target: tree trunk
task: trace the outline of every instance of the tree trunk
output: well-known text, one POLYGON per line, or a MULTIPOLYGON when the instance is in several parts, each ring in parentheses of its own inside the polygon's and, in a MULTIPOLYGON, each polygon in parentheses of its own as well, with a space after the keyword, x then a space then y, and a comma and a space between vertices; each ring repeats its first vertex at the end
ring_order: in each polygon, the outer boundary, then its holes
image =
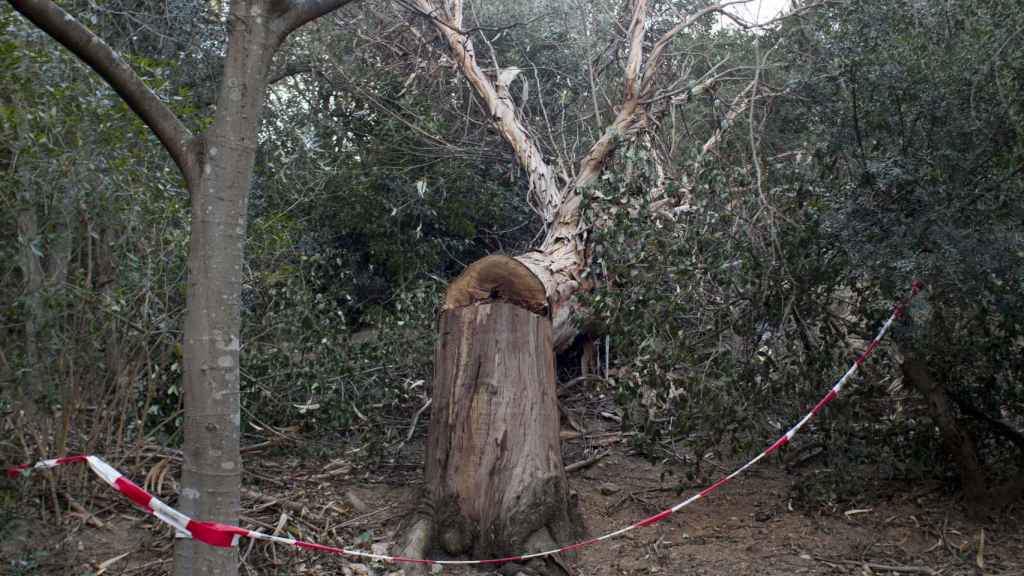
POLYGON ((67 180, 63 185, 62 199, 60 209, 54 221, 54 231, 51 237, 51 249, 48 255, 47 268, 47 283, 54 291, 63 292, 67 279, 72 250, 73 239, 76 235, 74 228, 75 224, 74 217, 76 212, 75 199, 75 185, 67 180))
POLYGON ((927 365, 921 360, 907 353, 901 366, 905 381, 925 398, 929 414, 939 431, 947 453, 951 456, 959 470, 964 495, 971 504, 984 504, 987 496, 986 476, 983 472, 974 440, 969 433, 960 426, 954 414, 947 394, 943 387, 931 377, 927 365))
MULTIPOLYGON (((247 222, 247 203, 257 146, 257 133, 271 59, 276 47, 269 25, 272 20, 261 2, 235 2, 231 6, 228 52, 224 68, 224 77, 214 123, 204 137, 197 172, 190 183, 192 214, 186 320, 184 328, 184 440, 180 510, 191 517, 228 524, 239 523, 241 483, 239 369, 242 266, 247 222)), ((176 548, 175 571, 180 576, 195 574, 237 575, 238 559, 237 548, 215 548, 179 538, 176 548)))
POLYGON ((425 469, 428 524, 421 521, 411 534, 405 551, 421 557, 433 550, 453 556, 494 557, 541 549, 576 538, 578 522, 570 499, 559 445, 559 422, 550 319, 531 310, 544 290, 523 266, 511 258, 494 256, 486 258, 486 266, 473 267, 451 285, 449 294, 487 285, 493 299, 446 310, 441 315, 425 469))
MULTIPOLYGON (((42 300, 43 274, 41 259, 38 253, 40 239, 31 182, 26 178, 22 180, 18 195, 19 206, 17 220, 21 257, 21 264, 25 293, 25 320, 24 343, 26 371, 20 388, 21 398, 26 415, 30 417, 34 414, 36 403, 41 400, 42 386, 42 366, 39 361, 39 338, 40 326, 43 321, 43 304, 42 300)), ((44 449, 44 445, 37 448, 44 449)))

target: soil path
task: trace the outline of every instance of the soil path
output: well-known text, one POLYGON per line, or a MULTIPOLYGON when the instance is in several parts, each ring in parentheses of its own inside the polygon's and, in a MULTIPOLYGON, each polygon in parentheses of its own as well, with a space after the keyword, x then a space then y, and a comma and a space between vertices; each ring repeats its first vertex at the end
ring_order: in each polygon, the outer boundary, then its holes
MULTIPOLYGON (((1024 575, 1024 503, 984 520, 970 520, 952 495, 946 494, 940 486, 877 481, 869 471, 857 477, 860 492, 838 503, 821 484, 829 469, 807 469, 791 474, 772 461, 662 522, 585 549, 566 563, 580 576, 649 574, 740 575, 827 574, 921 574, 1024 575)), ((323 461, 280 455, 253 461, 247 469, 248 491, 243 503, 245 525, 330 544, 390 551, 402 520, 414 504, 421 471, 411 464, 380 465, 371 470, 343 458, 323 461)), ((61 529, 40 519, 28 493, 27 514, 12 515, 0 529, 0 574, 111 574, 154 575, 170 573, 173 551, 170 531, 118 499, 115 493, 101 488, 79 501, 103 523, 102 529, 84 524, 82 514, 66 511, 61 529)), ((638 458, 622 442, 603 446, 566 442, 566 461, 578 461, 597 450, 610 450, 609 456, 570 475, 590 536, 612 531, 668 507, 704 485, 678 486, 685 469, 638 458)), ((319 556, 262 543, 251 546, 243 542, 244 574, 348 574, 378 576, 397 573, 401 566, 351 563, 345 558, 319 556)), ((496 574, 474 568, 445 568, 443 574, 466 575, 496 574)), ((712 465, 714 475, 726 468, 712 465)), ((165 497, 174 489, 167 483, 165 497)))

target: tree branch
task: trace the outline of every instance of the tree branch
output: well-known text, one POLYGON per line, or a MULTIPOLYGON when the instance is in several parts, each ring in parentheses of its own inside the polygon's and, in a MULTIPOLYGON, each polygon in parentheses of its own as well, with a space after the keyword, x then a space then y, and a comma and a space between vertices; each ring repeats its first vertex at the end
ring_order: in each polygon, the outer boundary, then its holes
POLYGON ((277 39, 279 43, 284 41, 290 33, 305 24, 353 2, 355 0, 304 0, 299 2, 286 2, 289 6, 285 12, 280 16, 276 26, 277 39))
MULTIPOLYGON (((624 80, 625 90, 624 100, 614 120, 594 143, 580 162, 577 176, 572 185, 574 196, 581 189, 596 179, 603 170, 604 164, 627 134, 639 125, 642 114, 640 99, 642 92, 639 86, 643 56, 643 46, 646 30, 645 22, 647 9, 647 0, 634 0, 628 33, 629 37, 629 50, 624 80)), ((578 206, 578 201, 565 206, 561 211, 561 218, 575 226, 578 216, 570 218, 569 210, 575 212, 578 206)))
POLYGON ((309 63, 290 63, 272 73, 268 79, 268 85, 273 85, 293 76, 314 72, 314 68, 309 63))
POLYGON ((979 409, 966 399, 958 395, 951 394, 950 397, 958 407, 962 413, 982 421, 992 428, 993 432, 1011 442, 1019 449, 1022 458, 1024 458, 1024 434, 1009 423, 1002 419, 995 418, 987 414, 979 409))
POLYGON ((134 72, 128 64, 103 40, 50 0, 8 0, 12 7, 65 47, 99 74, 154 133, 175 162, 187 180, 191 180, 192 173, 195 169, 195 160, 191 146, 194 139, 193 135, 170 109, 134 72))
POLYGON ((734 123, 736 118, 748 108, 752 103, 755 97, 753 94, 749 95, 753 90, 755 86, 755 81, 752 81, 734 98, 727 113, 723 117, 719 119, 719 124, 714 133, 703 145, 701 151, 700 156, 704 156, 714 150, 722 140, 726 132, 734 123))
POLYGON ((415 9, 422 15, 428 16, 440 36, 446 41, 453 60, 487 108, 491 122, 513 149, 519 163, 528 174, 531 204, 547 225, 551 223, 564 199, 553 169, 545 160, 542 152, 534 139, 517 115, 517 111, 508 91, 508 84, 518 71, 510 69, 496 71, 495 81, 487 76, 479 66, 472 40, 460 31, 463 20, 461 2, 457 0, 446 0, 444 8, 437 7, 429 0, 414 0, 415 9))
POLYGON ((627 63, 625 71, 625 100, 636 100, 638 96, 638 89, 637 82, 642 62, 643 50, 643 45, 646 29, 645 23, 646 15, 646 0, 635 0, 629 30, 630 44, 627 63))

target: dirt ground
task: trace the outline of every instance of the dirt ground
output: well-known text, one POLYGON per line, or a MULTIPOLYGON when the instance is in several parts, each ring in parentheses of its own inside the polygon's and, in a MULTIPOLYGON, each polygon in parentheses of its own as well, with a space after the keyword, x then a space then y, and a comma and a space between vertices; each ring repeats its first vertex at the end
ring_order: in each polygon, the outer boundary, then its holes
MULTIPOLYGON (((1024 502, 982 520, 970 519, 958 501, 941 486, 879 481, 866 470, 860 493, 838 505, 825 498, 808 498, 805 487, 826 470, 808 467, 789 473, 774 460, 762 463, 745 476, 660 523, 584 549, 564 563, 578 576, 647 574, 740 575, 823 574, 1024 574, 1024 502)), ((411 445, 393 462, 370 467, 359 465, 357 452, 322 460, 279 453, 248 459, 243 504, 244 526, 339 546, 391 553, 399 525, 413 507, 420 481, 418 445, 411 445)), ((52 513, 42 520, 38 500, 31 500, 0 529, 0 574, 167 575, 172 567, 173 539, 170 531, 124 502, 116 493, 101 486, 72 504, 59 489, 48 495, 61 503, 63 527, 55 527, 52 513)), ((603 432, 563 442, 566 463, 577 462, 607 450, 608 456, 569 475, 571 488, 578 495, 587 531, 592 537, 612 531, 666 508, 690 495, 697 485, 680 490, 677 479, 686 475, 681 465, 650 462, 633 454, 619 434, 603 432)), ((355 562, 269 544, 242 542, 243 574, 295 574, 394 575, 402 566, 355 562)), ((135 480, 168 498, 173 493, 174 459, 161 466, 158 459, 126 469, 135 480)), ((502 571, 445 567, 443 574, 482 576, 502 571)), ((69 480, 71 487, 95 481, 84 473, 69 480)), ((712 463, 705 467, 713 474, 728 472, 729 466, 712 463)))

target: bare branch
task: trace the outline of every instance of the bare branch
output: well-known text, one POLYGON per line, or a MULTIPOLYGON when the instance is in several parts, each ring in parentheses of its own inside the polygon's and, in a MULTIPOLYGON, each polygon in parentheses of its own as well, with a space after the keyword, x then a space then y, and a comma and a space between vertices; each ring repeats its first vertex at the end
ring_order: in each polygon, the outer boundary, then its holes
POLYGON ((737 116, 747 109, 751 104, 754 98, 752 94, 748 97, 748 93, 752 92, 756 83, 752 81, 735 97, 730 106, 729 110, 720 121, 719 125, 712 136, 708 139, 702 147, 701 156, 705 155, 712 151, 722 140, 726 132, 734 123, 737 116))
POLYGON ((720 78, 735 71, 735 68, 724 71, 720 73, 716 73, 721 66, 728 60, 728 55, 713 66, 699 79, 682 87, 673 89, 669 89, 657 94, 655 94, 641 101, 644 105, 651 104, 666 98, 673 98, 673 102, 677 100, 676 95, 684 94, 679 99, 688 100, 700 95, 710 87, 714 85, 720 78))
POLYGON ((645 69, 641 94, 646 98, 650 96, 649 92, 653 89, 657 66, 659 65, 663 51, 674 37, 683 30, 687 29, 703 17, 713 13, 727 13, 723 10, 730 5, 747 3, 752 0, 730 0, 706 7, 692 14, 674 26, 657 40, 648 59, 645 69))
POLYGON ((50 0, 8 0, 12 7, 65 47, 99 74, 154 133, 171 156, 187 180, 191 179, 196 164, 192 149, 193 135, 170 109, 135 73, 128 64, 103 40, 50 0))
MULTIPOLYGON (((646 17, 647 5, 646 0, 634 0, 633 7, 628 33, 630 46, 624 78, 625 88, 625 98, 615 118, 589 150, 581 161, 577 176, 573 184, 573 193, 592 182, 601 174, 605 163, 626 135, 639 126, 642 118, 642 112, 639 99, 642 92, 638 87, 643 56, 643 45, 646 29, 644 22, 646 17)), ((567 202, 561 211, 563 220, 569 220, 568 210, 576 211, 579 202, 567 202)), ((578 215, 572 221, 575 226, 578 215)))
POLYGON ((448 20, 450 25, 456 29, 461 30, 463 26, 463 4, 462 0, 443 0, 443 2, 448 20))
POLYGON ((821 0, 823 1, 809 3, 792 9, 788 12, 783 12, 771 19, 763 22, 753 23, 747 21, 727 11, 721 11, 720 13, 734 22, 739 27, 744 30, 763 30, 769 28, 777 23, 819 8, 832 4, 839 4, 842 0, 821 0))
POLYGON ((485 105, 492 123, 511 146, 520 164, 529 175, 531 205, 541 216, 546 224, 551 223, 564 199, 554 172, 533 138, 518 116, 514 103, 509 96, 507 85, 518 71, 496 70, 497 82, 488 77, 479 66, 472 40, 460 31, 463 20, 461 0, 445 0, 444 9, 434 6, 430 0, 415 0, 415 7, 421 14, 429 17, 436 30, 447 43, 453 59, 485 105))
POLYGON ((638 95, 637 79, 641 68, 643 53, 643 45, 646 29, 645 23, 646 11, 646 0, 635 0, 629 30, 630 45, 628 58, 625 73, 625 100, 635 100, 638 95))
POLYGON ((273 85, 293 76, 310 73, 314 72, 314 68, 308 63, 289 63, 270 75, 268 79, 268 85, 273 85))

